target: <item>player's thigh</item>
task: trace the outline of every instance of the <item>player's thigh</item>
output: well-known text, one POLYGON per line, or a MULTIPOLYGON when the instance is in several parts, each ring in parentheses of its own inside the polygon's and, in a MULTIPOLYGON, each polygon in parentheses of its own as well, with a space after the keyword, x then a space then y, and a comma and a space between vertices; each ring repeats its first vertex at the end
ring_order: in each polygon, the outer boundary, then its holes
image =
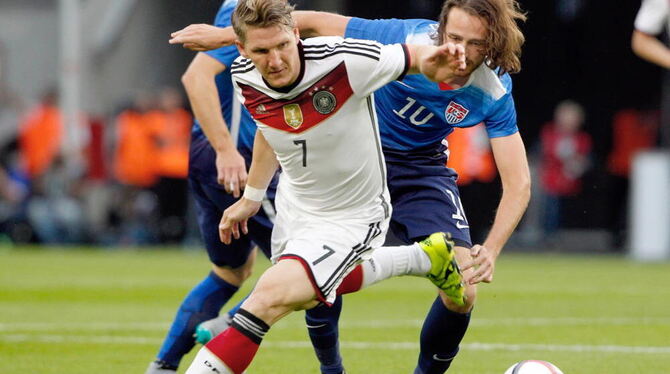
POLYGON ((196 205, 196 209, 197 219, 201 234, 211 262, 218 267, 229 267, 234 269, 239 268, 246 264, 253 247, 248 236, 243 236, 239 239, 235 240, 228 246, 220 241, 218 228, 223 211, 237 200, 218 186, 199 183, 191 178, 190 186, 196 205))
POLYGON ((389 181, 389 188, 392 196, 393 212, 391 224, 391 229, 396 236, 404 242, 409 243, 420 240, 435 232, 449 232, 457 246, 471 247, 471 242, 469 226, 461 202, 455 179, 445 171, 444 175, 417 175, 412 178, 403 178, 397 177, 389 181))
POLYGON ((388 223, 388 219, 368 224, 360 221, 341 219, 318 219, 314 218, 306 219, 298 217, 284 217, 284 211, 280 209, 273 235, 273 256, 274 260, 291 259, 299 261, 307 273, 311 284, 319 300, 328 304, 334 302, 337 288, 345 277, 362 261, 368 258, 374 248, 382 245, 388 223))
POLYGON ((269 268, 262 274, 248 299, 243 303, 242 307, 271 325, 291 311, 313 307, 316 302, 316 293, 311 285, 308 273, 300 262, 293 259, 284 259, 269 268))

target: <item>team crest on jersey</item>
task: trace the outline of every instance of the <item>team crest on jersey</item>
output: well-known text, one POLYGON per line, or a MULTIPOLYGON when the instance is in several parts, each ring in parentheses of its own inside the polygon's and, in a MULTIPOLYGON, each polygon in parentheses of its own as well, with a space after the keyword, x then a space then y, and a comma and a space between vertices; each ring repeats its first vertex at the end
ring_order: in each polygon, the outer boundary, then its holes
POLYGON ((321 114, 329 114, 335 109, 337 102, 336 98, 334 94, 327 90, 322 90, 317 92, 313 96, 313 105, 316 110, 321 114))
POLYGON ((285 122, 290 126, 295 129, 301 126, 303 122, 303 117, 301 109, 298 104, 289 104, 284 106, 283 105, 284 118, 285 122))
POLYGON ((445 111, 445 116, 447 123, 451 124, 455 124, 459 123, 466 117, 469 112, 465 107, 453 101, 451 101, 447 107, 445 111))

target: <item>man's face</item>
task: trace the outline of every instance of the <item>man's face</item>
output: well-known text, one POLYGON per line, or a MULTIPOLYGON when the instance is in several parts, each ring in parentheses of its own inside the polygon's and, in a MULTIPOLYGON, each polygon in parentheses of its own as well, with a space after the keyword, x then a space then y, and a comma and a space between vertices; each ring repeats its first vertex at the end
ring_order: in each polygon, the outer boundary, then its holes
POLYGON ((457 7, 453 7, 450 11, 448 15, 443 38, 444 42, 450 42, 463 45, 465 49, 466 67, 464 70, 457 70, 456 76, 467 76, 473 72, 485 59, 487 50, 487 42, 488 26, 486 21, 478 16, 474 16, 457 7))
POLYGON ((252 61, 263 77, 271 86, 279 88, 288 86, 295 82, 300 72, 300 59, 297 44, 299 39, 298 28, 291 29, 281 26, 266 27, 268 28, 252 27, 247 27, 246 34, 246 40, 242 45, 239 41, 237 44, 241 54, 252 61))

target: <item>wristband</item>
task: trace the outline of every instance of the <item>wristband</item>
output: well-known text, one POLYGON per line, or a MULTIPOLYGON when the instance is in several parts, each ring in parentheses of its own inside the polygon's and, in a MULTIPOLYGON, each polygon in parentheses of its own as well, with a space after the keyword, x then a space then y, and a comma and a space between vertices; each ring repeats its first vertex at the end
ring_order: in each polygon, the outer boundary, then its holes
POLYGON ((264 198, 265 197, 266 189, 258 189, 247 185, 244 190, 243 196, 245 199, 257 202, 261 202, 264 198))

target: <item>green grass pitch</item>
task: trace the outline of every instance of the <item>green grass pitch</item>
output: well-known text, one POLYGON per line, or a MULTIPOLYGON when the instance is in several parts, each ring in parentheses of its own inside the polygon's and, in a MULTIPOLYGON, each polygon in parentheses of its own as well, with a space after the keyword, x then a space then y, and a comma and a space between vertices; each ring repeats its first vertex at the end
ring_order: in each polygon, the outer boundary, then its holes
MULTIPOLYGON (((0 373, 81 374, 142 374, 157 350, 175 310, 185 293, 208 272, 208 264, 203 251, 145 249, 139 250, 45 249, 0 249, 0 373)), ((481 286, 471 325, 450 374, 501 374, 513 363, 526 358, 552 361, 567 374, 670 373, 670 264, 637 264, 622 258, 607 257, 563 256, 544 254, 525 255, 510 253, 502 256, 497 265, 494 283, 481 286)), ((426 279, 405 277, 384 282, 358 294, 346 296, 341 323, 341 343, 346 366, 349 374, 411 373, 416 359, 421 322, 434 298, 434 290, 426 279)), ((318 366, 309 344, 301 313, 294 313, 271 329, 248 373, 283 374, 318 373, 318 366)), ((195 350, 183 361, 180 373, 184 372, 193 357, 195 350)), ((259 261, 255 276, 269 265, 265 259, 259 261)), ((253 282, 249 283, 238 293, 239 298, 247 293, 253 282)))

